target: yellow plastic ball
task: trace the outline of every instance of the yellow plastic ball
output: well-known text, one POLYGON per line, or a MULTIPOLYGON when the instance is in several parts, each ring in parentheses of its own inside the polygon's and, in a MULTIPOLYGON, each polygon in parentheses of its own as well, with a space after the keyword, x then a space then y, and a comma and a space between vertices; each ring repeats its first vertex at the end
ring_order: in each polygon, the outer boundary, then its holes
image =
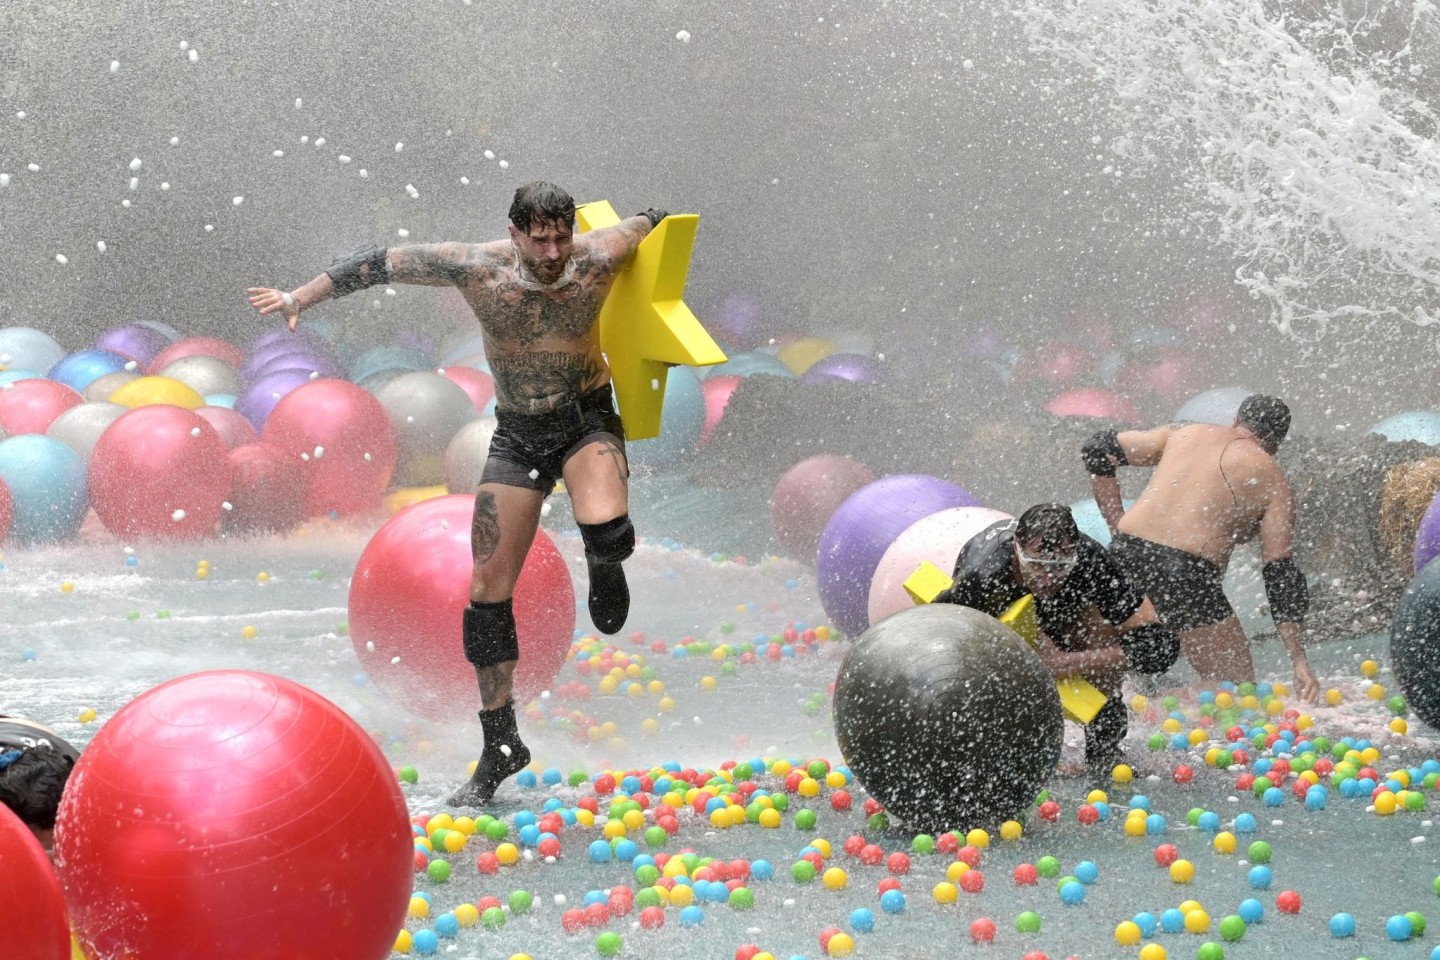
POLYGON ((1182 916, 1187 914, 1194 910, 1202 909, 1202 905, 1197 900, 1191 899, 1187 899, 1180 904, 1178 908, 1182 916))
POLYGON ((713 691, 717 689, 718 683, 715 677, 707 675, 702 677, 699 683, 700 689, 704 691, 713 691))
POLYGON ((1168 717, 1162 724, 1162 731, 1167 734, 1172 735, 1180 732, 1182 728, 1181 721, 1173 717, 1168 717))
POLYGON ((1013 820, 1008 820, 1000 825, 1000 835, 1003 840, 1008 841, 1016 841, 1022 838, 1023 832, 1023 826, 1020 822, 1013 820))
POLYGON ((1314 722, 1313 718, 1308 714, 1301 714, 1294 721, 1297 730, 1307 730, 1313 727, 1314 722))
POLYGON ((793 768, 789 761, 782 759, 778 759, 769 764, 769 772, 774 775, 780 777, 785 777, 791 772, 793 768))
POLYGON ((1283 701, 1277 698, 1273 698, 1265 703, 1265 708, 1267 715, 1274 716, 1280 716, 1285 711, 1285 705, 1283 701))
POLYGON ((670 902, 672 906, 681 907, 689 906, 693 901, 693 889, 689 885, 683 884, 677 884, 670 890, 670 902))
POLYGON ((519 860, 520 853, 518 848, 514 844, 506 842, 498 845, 495 851, 496 856, 499 863, 506 866, 513 865, 519 860))
POLYGON ((641 676, 642 668, 640 664, 632 662, 625 667, 625 676, 629 679, 637 679, 641 676))
POLYGON ((195 578, 198 580, 207 580, 211 572, 208 567, 199 567, 195 573, 195 578))
POLYGON ((1237 845, 1237 840, 1234 834, 1227 831, 1223 831, 1216 834, 1213 843, 1213 847, 1216 853, 1227 855, 1235 853, 1237 845))
POLYGON ((1381 816, 1386 816, 1393 815, 1396 811, 1398 804, 1396 796, 1392 793, 1387 791, 1379 794, 1375 797, 1373 802, 1375 813, 1381 816))
POLYGON ((467 816, 461 816, 453 819, 451 828, 460 832, 468 836, 473 836, 476 832, 476 827, 474 819, 467 816))
POLYGON ((1127 816, 1126 820, 1123 827, 1125 835, 1133 837, 1144 837, 1147 833, 1147 825, 1145 816, 1136 817, 1127 816))
POLYGON ((989 847, 990 843, 990 838, 988 832, 979 828, 975 828, 966 833, 965 837, 967 844, 978 849, 985 849, 989 847))
POLYGON ((958 901, 958 889, 953 883, 947 882, 941 882, 934 885, 932 889, 932 897, 937 903, 944 904, 952 904, 958 901))
POLYGON ((1240 703, 1241 710, 1258 710, 1260 705, 1258 698, 1254 695, 1248 695, 1241 698, 1240 703))
POLYGON ((1233 695, 1227 691, 1216 692, 1215 703, 1218 709, 1230 709, 1234 704, 1233 695))
POLYGON ((1191 731, 1188 736, 1188 740, 1191 746, 1198 746, 1209 741, 1209 735, 1204 729, 1196 728, 1191 731))
POLYGON ((1386 775, 1386 779, 1392 779, 1397 781, 1404 787, 1410 787, 1410 776, 1408 770, 1401 769, 1390 772, 1386 775))
POLYGON ((844 869, 837 867, 832 867, 825 870, 822 876, 823 883, 829 890, 842 890, 848 885, 848 875, 844 869))
POLYGON ((1343 702, 1343 696, 1340 690, 1334 688, 1330 688, 1325 692, 1324 697, 1325 703, 1330 706, 1340 706, 1343 702))
POLYGON ((823 859, 830 859, 832 852, 832 847, 829 841, 823 838, 813 838, 809 845, 819 852, 823 859))
POLYGON ((759 824, 762 828, 773 829, 777 828, 781 825, 782 817, 781 812, 772 808, 768 808, 760 812, 758 819, 759 824))
POLYGON ((801 796, 807 798, 812 798, 818 795, 820 791, 820 785, 818 781, 810 777, 806 777, 799 782, 797 789, 797 793, 801 796))
POLYGON ((632 699, 637 699, 644 695, 644 685, 638 682, 631 682, 626 685, 625 692, 627 696, 632 699))
POLYGON ((1149 943, 1142 947, 1139 953, 1139 960, 1167 960, 1168 954, 1165 948, 1161 945, 1157 943, 1149 943))
POLYGON ((1283 682, 1276 682, 1272 684, 1272 692, 1277 698, 1282 698, 1290 696, 1291 692, 1289 685, 1283 682))
POLYGON ((1372 746, 1360 751, 1360 758, 1364 764, 1372 766, 1376 764, 1380 761, 1381 757, 1380 751, 1376 748, 1372 746))
POLYGON ((1384 686, 1378 683, 1372 683, 1366 690, 1367 697, 1372 700, 1377 701, 1384 699, 1386 692, 1384 686))
POLYGON ((669 878, 687 875, 687 869, 685 863, 678 857, 673 857, 666 862, 665 866, 662 870, 662 875, 669 878))
POLYGON ((1117 943, 1123 946, 1132 946, 1140 943, 1143 938, 1142 929, 1134 921, 1123 921, 1115 927, 1114 937, 1117 943))
POLYGON ((1211 921, 1209 915, 1205 910, 1197 908, 1186 913, 1184 919, 1184 924, 1187 931, 1193 934, 1200 934, 1205 932, 1209 929, 1211 921))
POLYGON ((1130 707, 1133 712, 1138 713, 1142 713, 1148 708, 1148 698, 1141 694, 1135 694, 1130 701, 1130 707))
POLYGON ((642 734, 646 736, 654 736, 659 734, 661 730, 661 726, 658 720, 654 718, 646 718, 641 725, 642 734))
POLYGON ((423 919, 428 917, 430 913, 430 903, 424 897, 411 897, 407 912, 407 916, 413 919, 423 919))
POLYGON ((727 645, 720 645, 713 649, 710 655, 712 660, 719 661, 723 661, 728 658, 730 651, 727 645))
POLYGON ((1086 796, 1086 802, 1091 804, 1100 803, 1108 803, 1108 794, 1103 790, 1097 788, 1089 791, 1086 796))
POLYGON ((1390 731, 1398 735, 1404 735, 1408 733, 1408 723, 1403 717, 1393 717, 1388 724, 1390 731))
POLYGON ((461 903, 455 907, 453 911, 460 926, 466 928, 475 926, 479 920, 479 912, 476 906, 470 903, 461 903))
POLYGON ((837 770, 832 770, 825 776, 825 785, 833 789, 845 787, 847 782, 844 774, 837 770))
POLYGON ((657 705, 658 710, 663 713, 673 712, 676 706, 675 702, 670 696, 665 696, 660 699, 657 705))
POLYGON ((630 831, 634 831, 642 829, 645 824, 645 816, 643 811, 639 810, 628 810, 621 818, 626 829, 630 831))
POLYGON ((593 812, 582 807, 574 811, 577 823, 583 827, 594 827, 595 816, 593 812))
POLYGON ((602 830, 602 835, 608 840, 624 837, 627 833, 627 828, 622 820, 607 820, 602 830))
POLYGON ((649 694, 658 696, 664 693, 665 687, 664 683, 657 679, 651 679, 646 686, 646 690, 649 694))
POLYGON ((613 721, 606 721, 600 725, 600 729, 605 737, 610 738, 618 735, 618 725, 613 721))
POLYGON ((597 687, 598 693, 605 695, 609 695, 614 694, 617 690, 619 685, 618 681, 615 677, 607 675, 601 679, 597 687))
POLYGON ((244 625, 241 630, 242 639, 251 640, 255 639, 258 633, 257 629, 252 625, 244 625))
POLYGON ((1169 871, 1172 882, 1179 884, 1189 884, 1193 878, 1195 871, 1194 865, 1190 861, 1183 859, 1177 859, 1169 866, 1169 871))
POLYGON ((842 932, 833 934, 828 943, 827 952, 830 957, 843 957, 852 955, 855 950, 855 944, 853 938, 849 935, 842 932))
POLYGON ((727 829, 731 824, 731 820, 729 812, 727 808, 721 807, 712 811, 709 818, 711 825, 719 829, 727 829))
POLYGON ((393 947, 393 952, 404 954, 408 954, 412 951, 413 940, 411 932, 407 930, 402 929, 398 934, 393 947))
POLYGON ((729 816, 731 824, 735 826, 743 825, 747 820, 745 808, 738 804, 734 804, 725 808, 729 816))
POLYGON ((1112 771, 1112 781, 1118 784, 1126 784, 1133 781, 1134 774, 1132 769, 1129 765, 1121 763, 1115 766, 1112 771))
POLYGON ((447 853, 457 853, 464 849, 469 839, 466 835, 458 831, 451 830, 447 832, 444 838, 444 846, 447 853))
POLYGON ((265 571, 260 571, 256 577, 257 583, 263 584, 269 581, 272 577, 265 571))
POLYGON ((77 720, 81 723, 89 723, 94 721, 98 717, 96 712, 93 708, 87 707, 81 709, 77 716, 77 720))
POLYGON ((958 882, 960 878, 971 869, 967 863, 957 860, 949 864, 946 871, 947 880, 954 882, 958 882))
POLYGON ((1362 675, 1368 678, 1373 678, 1377 676, 1379 672, 1379 664, 1374 659, 1367 659, 1362 662, 1360 666, 1360 671, 1362 675))

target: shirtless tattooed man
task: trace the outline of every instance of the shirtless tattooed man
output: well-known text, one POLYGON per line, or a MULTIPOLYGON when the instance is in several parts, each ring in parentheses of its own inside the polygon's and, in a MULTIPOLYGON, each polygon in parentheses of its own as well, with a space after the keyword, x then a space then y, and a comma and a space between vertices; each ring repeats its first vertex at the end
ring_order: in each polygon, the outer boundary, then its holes
POLYGON ((1308 662, 1303 643, 1303 620, 1308 608, 1307 582, 1292 557, 1295 510, 1291 489, 1274 456, 1290 427, 1290 411, 1279 398, 1253 394, 1243 402, 1231 427, 1201 423, 1139 431, 1097 433, 1084 444, 1082 458, 1091 476, 1095 499, 1114 536, 1110 551, 1115 562, 1151 599, 1164 623, 1180 632, 1183 653, 1204 680, 1254 680, 1254 668, 1246 636, 1223 591, 1221 582, 1235 545, 1259 537, 1264 582, 1274 620, 1291 657, 1299 695, 1309 703, 1318 700, 1319 684, 1308 662), (1115 468, 1125 465, 1155 467, 1150 481, 1129 512, 1124 511, 1115 468))
POLYGON ((517 189, 509 213, 509 238, 489 243, 452 242, 357 251, 293 292, 264 288, 249 289, 250 303, 263 315, 279 312, 293 331, 301 312, 317 303, 378 284, 399 283, 458 287, 480 322, 496 392, 497 425, 477 493, 472 530, 473 567, 469 604, 463 612, 464 651, 477 673, 484 741, 481 759, 470 781, 448 799, 455 806, 475 806, 488 802, 500 783, 529 764, 530 753, 518 734, 511 681, 519 654, 512 596, 548 494, 563 476, 584 542, 590 579, 589 608, 596 627, 606 635, 620 631, 629 612, 629 593, 621 563, 633 553, 636 535, 628 513, 628 471, 622 423, 614 408, 609 369, 601 352, 597 318, 616 276, 666 212, 652 209, 609 227, 575 236, 575 203, 566 192, 553 184, 537 181, 517 189))

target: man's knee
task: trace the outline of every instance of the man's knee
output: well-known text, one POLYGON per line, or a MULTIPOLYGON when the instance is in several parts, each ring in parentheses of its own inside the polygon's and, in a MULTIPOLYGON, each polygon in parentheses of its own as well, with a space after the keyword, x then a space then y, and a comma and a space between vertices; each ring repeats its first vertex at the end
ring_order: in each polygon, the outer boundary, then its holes
POLYGON ((600 562, 617 563, 629 558, 633 553, 636 541, 634 527, 628 514, 624 514, 611 520, 596 524, 579 524, 580 529, 587 553, 600 562))
POLYGON ((462 630, 463 648, 467 660, 477 667, 482 668, 517 660, 519 656, 518 637, 511 598, 498 602, 471 602, 463 611, 462 630))

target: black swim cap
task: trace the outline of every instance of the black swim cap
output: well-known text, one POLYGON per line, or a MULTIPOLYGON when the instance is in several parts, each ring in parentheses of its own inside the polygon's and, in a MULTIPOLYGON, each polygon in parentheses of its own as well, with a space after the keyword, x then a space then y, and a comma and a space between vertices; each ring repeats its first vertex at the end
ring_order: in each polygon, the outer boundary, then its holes
POLYGON ((1246 398, 1239 407, 1237 423, 1248 429, 1263 443, 1276 448, 1287 436, 1291 421, 1291 416, 1288 406, 1280 399, 1269 395, 1255 394, 1246 398))
POLYGON ((1069 507, 1058 503, 1044 503, 1032 506, 1019 517, 1015 529, 1015 539, 1017 543, 1029 543, 1038 539, 1040 548, 1046 550, 1059 550, 1073 548, 1079 539, 1079 531, 1069 507))

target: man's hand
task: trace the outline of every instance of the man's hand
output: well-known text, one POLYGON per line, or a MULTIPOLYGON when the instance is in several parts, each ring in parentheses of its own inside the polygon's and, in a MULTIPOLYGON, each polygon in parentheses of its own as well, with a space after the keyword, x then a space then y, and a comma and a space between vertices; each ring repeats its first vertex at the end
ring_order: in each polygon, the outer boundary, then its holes
POLYGON ((665 211, 652 208, 639 214, 646 217, 650 222, 652 230, 669 214, 665 211))
POLYGON ((292 332, 296 330, 301 308, 297 299, 288 292, 270 288, 248 288, 247 292, 250 304, 263 316, 276 312, 281 312, 287 322, 288 327, 292 332))
POLYGON ((1320 695, 1320 684, 1312 669, 1308 663, 1308 659, 1302 658, 1295 660, 1295 673, 1297 692, 1301 699, 1308 703, 1317 703, 1320 695))

